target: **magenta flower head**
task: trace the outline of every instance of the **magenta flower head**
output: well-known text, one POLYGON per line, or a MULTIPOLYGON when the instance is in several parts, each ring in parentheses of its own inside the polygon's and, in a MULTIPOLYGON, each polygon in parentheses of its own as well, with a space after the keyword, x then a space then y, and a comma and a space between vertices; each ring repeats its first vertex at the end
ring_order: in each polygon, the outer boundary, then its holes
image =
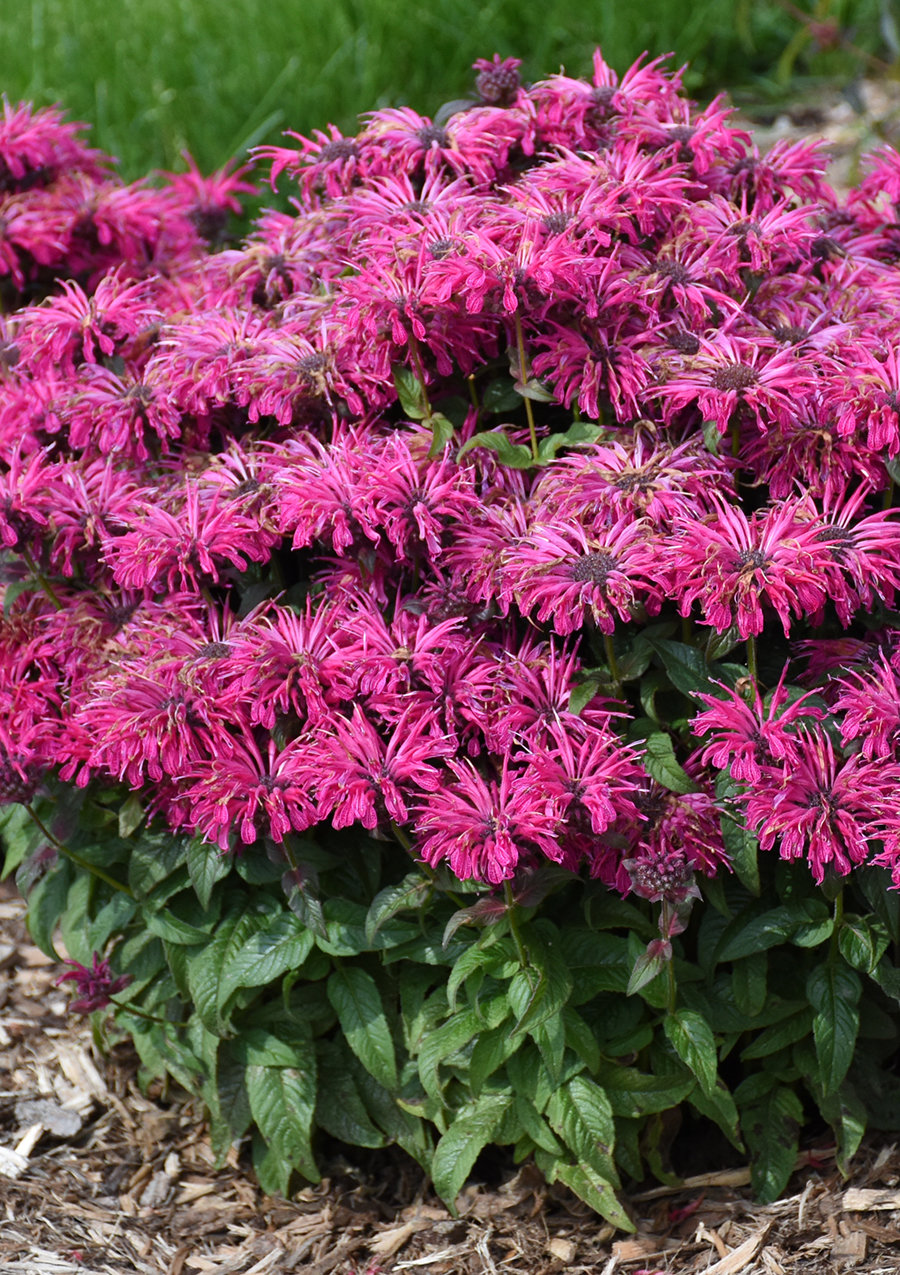
POLYGON ((108 960, 100 958, 99 952, 94 951, 91 966, 87 967, 75 961, 65 962, 70 968, 56 979, 56 985, 72 982, 77 993, 77 997, 68 1004, 71 1012, 87 1014, 107 1007, 111 1002, 111 997, 129 985, 133 979, 131 975, 113 976, 108 960))

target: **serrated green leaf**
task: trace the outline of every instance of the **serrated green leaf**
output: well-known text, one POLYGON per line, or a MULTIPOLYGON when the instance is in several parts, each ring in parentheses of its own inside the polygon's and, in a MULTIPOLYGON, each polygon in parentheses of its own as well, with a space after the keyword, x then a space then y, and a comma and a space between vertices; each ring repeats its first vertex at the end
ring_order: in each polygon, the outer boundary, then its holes
MULTIPOLYGON (((508 965, 513 956, 511 943, 500 940, 486 947, 472 943, 454 963, 447 982, 447 1001, 451 1012, 455 1012, 457 995, 460 987, 474 974, 488 972, 503 978, 505 971, 499 968, 508 965)), ((514 969, 510 969, 506 976, 510 978, 514 969)))
POLYGON ((661 940, 653 940, 638 956, 632 967, 625 990, 628 996, 634 995, 658 977, 672 958, 671 945, 661 940))
POLYGON ((441 1063, 464 1048, 480 1034, 483 1025, 474 1010, 465 1010, 457 1014, 429 1033, 422 1042, 417 1058, 418 1071, 422 1085, 428 1095, 436 1098, 440 1098, 441 1088, 438 1069, 441 1063))
POLYGON ((749 892, 758 897, 761 890, 758 862, 759 845, 757 836, 749 829, 722 812, 720 818, 723 840, 730 861, 737 877, 749 892))
POLYGON ((696 786, 675 758, 672 739, 668 733, 661 731, 653 731, 644 742, 644 752, 641 760, 648 774, 659 783, 673 792, 683 794, 696 792, 696 786))
POLYGON ((53 945, 53 933, 65 909, 73 873, 69 860, 59 859, 30 891, 27 897, 28 908, 26 918, 28 930, 36 946, 48 956, 57 961, 62 960, 53 945))
POLYGON ((596 1074, 596 1079, 606 1094, 614 1114, 619 1117, 636 1118, 677 1107, 691 1091, 696 1083, 693 1076, 685 1072, 679 1075, 669 1074, 654 1075, 641 1072, 635 1068, 622 1066, 603 1061, 596 1074))
POLYGON ((610 1101, 602 1088, 581 1074, 555 1090, 547 1104, 546 1115, 551 1127, 581 1164, 590 1166, 609 1183, 617 1187, 618 1183, 613 1157, 615 1137, 615 1124, 610 1101))
POLYGON ((245 1028, 229 1043, 234 1057, 245 1064, 266 1067, 293 1067, 298 1065, 298 1048, 301 1061, 307 1056, 307 1041, 298 1046, 262 1028, 256 1027, 245 1028))
POLYGON ((794 1168, 798 1151, 798 1137, 803 1117, 802 1103, 792 1088, 776 1084, 760 1101, 741 1113, 741 1121, 744 1138, 751 1151, 751 1182, 754 1192, 763 1203, 770 1203, 781 1195, 794 1168))
POLYGON ((555 1178, 567 1186, 576 1195, 616 1228, 631 1234, 637 1229, 619 1202, 614 1187, 599 1174, 588 1165, 578 1165, 558 1162, 555 1166, 555 1178))
POLYGON ((248 935, 241 948, 230 948, 221 969, 218 998, 220 1006, 224 1006, 232 994, 240 987, 259 987, 274 981, 287 971, 301 966, 313 948, 314 937, 290 911, 281 911, 266 919, 265 926, 248 935))
POLYGON ((385 1136, 372 1122, 347 1059, 343 1042, 319 1041, 319 1088, 316 1111, 317 1123, 331 1135, 350 1145, 377 1148, 385 1146, 385 1136))
POLYGON ((390 1090, 397 1089, 398 1077, 394 1045, 378 989, 374 979, 368 972, 357 967, 342 965, 335 969, 327 983, 328 998, 337 1015, 345 1038, 350 1048, 363 1065, 377 1081, 390 1090))
POLYGON ((581 446, 594 442, 605 433, 603 428, 578 419, 565 433, 557 433, 549 435, 540 442, 538 450, 538 457, 540 462, 545 463, 554 458, 558 451, 563 448, 581 446))
POLYGON ((410 873, 400 883, 385 887, 374 897, 366 915, 365 924, 366 939, 370 945, 378 932, 385 923, 402 912, 419 910, 432 888, 431 883, 419 873, 410 873))
POLYGON ((589 677, 577 684, 571 691, 568 706, 568 712, 574 715, 580 715, 583 710, 597 695, 600 685, 600 679, 596 677, 589 677))
POLYGON ((534 462, 530 447, 523 444, 514 443, 503 431, 499 430, 484 431, 473 435, 459 450, 456 458, 460 459, 468 452, 477 448, 487 448, 495 453, 500 463, 512 468, 521 469, 531 468, 534 462))
POLYGON ((253 1065, 246 1068, 246 1086, 252 1116, 268 1146, 271 1155, 301 1173, 310 1181, 318 1181, 319 1175, 312 1151, 311 1142, 316 1096, 316 1061, 312 1043, 307 1042, 295 1067, 272 1067, 253 1065))
POLYGON ((665 1035, 677 1054, 693 1073, 704 1093, 709 1097, 715 1092, 717 1080, 717 1055, 714 1037, 709 1025, 699 1013, 682 1009, 665 1017, 663 1024, 665 1035))
POLYGON ((130 793, 118 810, 118 833, 121 838, 128 839, 144 820, 145 813, 139 798, 136 793, 130 793))
POLYGON ((511 380, 503 378, 491 382, 485 387, 481 397, 481 406, 484 411, 490 414, 513 411, 521 405, 521 397, 517 392, 511 380))
POLYGON ((440 455, 454 436, 455 431, 453 423, 443 414, 436 412, 425 418, 423 424, 432 430, 432 440, 427 457, 432 459, 440 455))
POLYGON ((748 1018, 756 1018, 762 1011, 766 1003, 767 989, 767 956, 764 951, 751 954, 735 962, 732 972, 732 988, 737 1009, 748 1018))
POLYGON ((513 1094, 508 1093, 485 1093, 468 1103, 455 1114, 453 1121, 436 1146, 432 1163, 431 1176, 436 1193, 451 1207, 465 1182, 480 1152, 491 1140, 503 1117, 513 1102, 513 1094))
POLYGON ((699 649, 688 644, 667 639, 651 639, 650 644, 662 660, 667 675, 674 686, 688 696, 693 696, 699 691, 708 692, 710 688, 709 670, 703 654, 699 649))
POLYGON ((862 990, 859 976, 841 962, 827 962, 812 970, 807 979, 806 988, 807 997, 814 1010, 813 1029, 819 1072, 818 1079, 825 1094, 833 1093, 840 1086, 852 1061, 859 1028, 859 1012, 857 1006, 862 990))
POLYGON ((522 936, 531 957, 530 967, 516 971, 510 982, 508 990, 508 1002, 516 1021, 515 1031, 520 1034, 535 1027, 560 1011, 565 1004, 572 989, 572 980, 564 960, 559 952, 539 941, 535 933, 522 936))
POLYGON ((402 410, 410 420, 423 420, 428 414, 427 396, 424 388, 417 376, 411 369, 404 367, 393 368, 393 378, 402 410))
POLYGON ((734 960, 767 949, 785 941, 794 941, 796 934, 805 937, 809 926, 817 933, 828 935, 830 921, 827 906, 822 899, 806 898, 772 908, 756 903, 742 910, 724 931, 716 952, 716 960, 734 960))
POLYGON ((220 852, 217 846, 208 843, 199 838, 194 838, 187 845, 187 864, 190 880, 202 908, 206 909, 209 905, 212 890, 217 882, 227 876, 231 869, 232 863, 231 857, 220 852))
POLYGON ((719 1082, 711 1093, 706 1093, 700 1088, 696 1088, 689 1096, 690 1103, 700 1114, 716 1123, 732 1144, 739 1150, 743 1150, 743 1143, 740 1135, 738 1110, 733 1098, 723 1083, 719 1082))
POLYGON ((867 1117, 866 1106, 852 1086, 844 1083, 836 1093, 829 1095, 818 1095, 818 1104, 822 1114, 828 1122, 835 1134, 837 1145, 836 1161, 841 1174, 848 1175, 849 1163, 859 1147, 867 1127, 867 1117))
POLYGON ((875 971, 890 942, 886 926, 878 919, 871 920, 860 916, 845 915, 839 934, 839 946, 841 954, 850 966, 870 974, 875 971))

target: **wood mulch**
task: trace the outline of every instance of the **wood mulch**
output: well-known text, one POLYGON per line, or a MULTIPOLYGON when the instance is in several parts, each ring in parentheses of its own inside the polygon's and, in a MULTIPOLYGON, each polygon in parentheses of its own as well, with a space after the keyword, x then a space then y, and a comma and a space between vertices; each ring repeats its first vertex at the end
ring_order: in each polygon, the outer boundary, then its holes
POLYGON ((106 1058, 96 1050, 88 1020, 66 1016, 66 996, 53 982, 60 970, 29 941, 23 922, 24 904, 5 885, 0 888, 0 1272, 4 1275, 217 1275, 372 1275, 406 1271, 424 1275, 614 1275, 653 1275, 657 1272, 716 1275, 827 1275, 846 1270, 868 1275, 895 1275, 900 1267, 900 1152, 895 1145, 868 1142, 849 1181, 842 1180, 827 1151, 807 1152, 785 1198, 769 1207, 753 1203, 746 1168, 718 1169, 687 1179, 679 1189, 655 1187, 627 1197, 638 1234, 619 1237, 565 1190, 547 1187, 533 1167, 494 1166, 464 1190, 455 1219, 427 1188, 416 1166, 391 1152, 368 1154, 356 1161, 326 1150, 322 1183, 300 1189, 288 1200, 263 1197, 253 1179, 244 1147, 233 1149, 225 1166, 216 1168, 202 1111, 185 1095, 139 1090, 136 1057, 123 1045, 106 1058))

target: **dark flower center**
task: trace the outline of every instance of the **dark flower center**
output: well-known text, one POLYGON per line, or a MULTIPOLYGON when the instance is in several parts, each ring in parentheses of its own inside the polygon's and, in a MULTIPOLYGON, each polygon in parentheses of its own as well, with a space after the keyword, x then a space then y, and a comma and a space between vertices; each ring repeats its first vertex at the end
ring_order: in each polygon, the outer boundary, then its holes
POLYGON ((432 123, 418 130, 416 135, 425 150, 434 147, 446 150, 450 145, 450 140, 446 131, 437 125, 432 123))
POLYGON ((599 587, 604 586, 615 567, 615 559, 609 551, 597 551, 584 554, 575 562, 572 571, 573 579, 580 584, 589 582, 599 587))
POLYGON ((353 158, 358 154, 358 148, 355 140, 342 138, 330 141, 323 146, 319 154, 319 161, 326 163, 353 158))
POLYGON ((783 324, 779 324, 772 327, 772 333, 778 341, 788 344, 796 344, 806 339, 809 334, 808 329, 799 325, 783 324))
POLYGON ((758 382, 758 375, 754 367, 741 363, 730 363, 724 365, 716 370, 711 379, 711 385, 717 390, 739 392, 748 388, 758 382))
POLYGON ((751 572, 765 568, 769 561, 768 556, 758 549, 742 550, 738 555, 738 563, 742 570, 750 569, 751 572))
POLYGON ((542 220, 542 225, 548 234, 555 235, 563 232, 566 228, 572 219, 570 214, 563 211, 557 211, 545 216, 542 220))
POLYGON ((687 355, 696 355, 700 349, 700 339, 694 334, 682 329, 678 329, 668 335, 668 343, 670 348, 687 355))
POLYGON ((654 266, 654 272, 670 280, 673 284, 686 285, 692 281, 692 277, 686 267, 680 262, 673 260, 657 260, 654 266))

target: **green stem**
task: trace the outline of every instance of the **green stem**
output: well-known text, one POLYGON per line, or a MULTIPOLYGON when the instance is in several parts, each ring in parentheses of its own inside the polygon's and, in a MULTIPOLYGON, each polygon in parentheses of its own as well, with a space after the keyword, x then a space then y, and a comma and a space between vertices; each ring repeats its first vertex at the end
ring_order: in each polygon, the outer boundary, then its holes
POLYGON ((408 852, 412 853, 412 843, 409 837, 406 833, 396 822, 391 821, 391 830, 395 838, 402 847, 408 852))
POLYGON ((410 333, 409 342, 411 355, 415 368, 417 378, 421 389, 423 405, 426 413, 426 419, 430 419, 433 414, 427 390, 423 365, 419 346, 415 336, 410 333))
MULTIPOLYGON (((524 390, 527 384, 527 360, 524 336, 520 315, 517 309, 515 313, 515 327, 519 360, 520 380, 524 390)), ((538 448, 533 411, 531 401, 527 396, 523 396, 530 437, 533 460, 538 462, 538 448)))
POLYGON ((30 551, 27 547, 22 547, 22 553, 23 559, 44 593, 56 610, 63 610, 63 605, 48 579, 40 569, 30 551))
POLYGON ((605 632, 603 635, 605 651, 615 693, 620 699, 622 695, 622 684, 620 672, 617 659, 615 655, 614 647, 611 634, 605 632))
POLYGON ((527 951, 524 945, 518 923, 517 912, 517 906, 513 897, 511 884, 507 879, 504 883, 504 893, 507 906, 507 915, 509 920, 511 935, 515 945, 520 966, 527 971, 529 967, 527 951))
POLYGON ((844 888, 842 884, 834 898, 833 923, 833 929, 831 937, 829 956, 829 960, 832 964, 837 960, 839 949, 840 931, 843 925, 844 903, 844 888))
MULTIPOLYGON (((667 1011, 668 1015, 674 1015, 676 1011, 677 992, 674 968, 674 954, 666 961, 667 981, 667 1011)), ((661 905, 660 932, 662 936, 668 939, 670 914, 670 905, 667 900, 663 900, 661 905)))
POLYGON ((120 1001, 113 997, 109 997, 110 1003, 118 1009, 150 1022, 159 1024, 168 1027, 184 1027, 189 1025, 190 1020, 168 1020, 141 1010, 129 1003, 120 1001))
POLYGON ((748 668, 750 676, 754 683, 758 683, 757 647, 755 635, 749 634, 746 640, 746 648, 748 668))
POLYGON ((134 895, 130 888, 109 875, 102 869, 84 859, 64 845, 45 825, 31 806, 26 804, 24 808, 34 823, 61 855, 82 869, 116 890, 125 894, 130 898, 134 899, 134 895))

